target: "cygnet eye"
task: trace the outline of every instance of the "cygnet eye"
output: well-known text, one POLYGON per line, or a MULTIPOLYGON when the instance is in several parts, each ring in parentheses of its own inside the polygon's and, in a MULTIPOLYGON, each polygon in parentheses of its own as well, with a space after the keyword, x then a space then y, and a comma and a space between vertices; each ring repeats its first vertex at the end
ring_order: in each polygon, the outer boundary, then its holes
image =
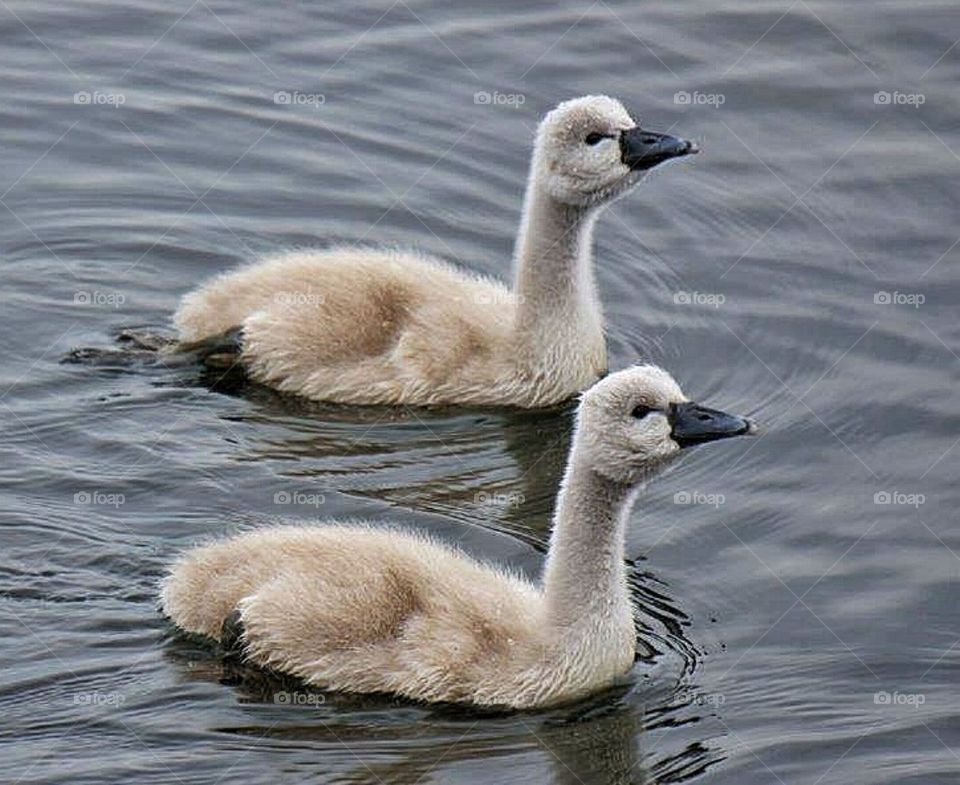
POLYGON ((595 132, 591 132, 586 136, 584 140, 586 144, 592 146, 597 144, 601 141, 606 138, 612 138, 607 135, 601 133, 595 132))
POLYGON ((634 418, 640 419, 644 417, 655 410, 653 407, 646 406, 641 404, 636 406, 631 413, 634 418))

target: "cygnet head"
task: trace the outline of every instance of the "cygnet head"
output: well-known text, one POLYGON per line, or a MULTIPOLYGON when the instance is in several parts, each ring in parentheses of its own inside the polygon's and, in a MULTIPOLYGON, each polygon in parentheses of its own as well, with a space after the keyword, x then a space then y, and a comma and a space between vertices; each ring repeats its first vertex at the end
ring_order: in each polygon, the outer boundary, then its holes
POLYGON ((678 454, 682 449, 698 444, 748 433, 753 427, 748 419, 690 402, 670 374, 656 366, 643 364, 607 376, 584 393, 580 404, 574 448, 578 458, 594 471, 618 483, 632 486, 640 483, 651 469, 678 454))
POLYGON ((626 192, 639 181, 644 172, 669 159, 700 152, 695 143, 665 134, 644 130, 617 99, 599 95, 582 97, 564 102, 545 116, 538 129, 533 162, 533 175, 541 188, 554 199, 563 204, 584 207, 606 203, 626 192))

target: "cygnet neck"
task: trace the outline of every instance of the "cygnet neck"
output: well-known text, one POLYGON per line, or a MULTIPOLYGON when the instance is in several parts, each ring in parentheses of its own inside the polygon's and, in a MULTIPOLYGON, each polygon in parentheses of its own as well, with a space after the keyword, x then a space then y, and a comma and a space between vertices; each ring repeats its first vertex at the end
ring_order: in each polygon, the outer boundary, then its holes
POLYGON ((516 330, 521 337, 542 356, 552 343, 562 340, 568 344, 575 337, 591 349, 603 341, 602 331, 603 317, 594 276, 592 255, 593 231, 599 211, 597 206, 586 207, 562 203, 546 192, 535 176, 531 176, 524 202, 524 210, 515 251, 515 274, 514 293, 517 299, 516 330))
POLYGON ((559 634, 574 629, 588 629, 595 633, 602 627, 610 627, 612 632, 632 623, 632 612, 628 594, 626 565, 624 560, 625 532, 630 510, 639 490, 639 485, 627 485, 598 473, 581 457, 575 445, 561 487, 554 518, 543 582, 548 624, 559 634))

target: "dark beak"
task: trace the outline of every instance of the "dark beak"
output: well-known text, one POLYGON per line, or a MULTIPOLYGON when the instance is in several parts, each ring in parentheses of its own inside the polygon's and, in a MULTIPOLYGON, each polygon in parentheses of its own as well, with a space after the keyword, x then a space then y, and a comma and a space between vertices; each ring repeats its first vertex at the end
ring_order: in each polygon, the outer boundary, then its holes
POLYGON ((671 404, 668 411, 668 420, 672 427, 671 435, 674 441, 682 448, 698 444, 745 434, 751 430, 751 422, 745 418, 702 406, 692 402, 677 404, 671 404))
POLYGON ((700 149, 694 142, 668 135, 643 130, 640 126, 620 132, 621 161, 633 170, 644 171, 652 168, 672 158, 698 153, 700 149))

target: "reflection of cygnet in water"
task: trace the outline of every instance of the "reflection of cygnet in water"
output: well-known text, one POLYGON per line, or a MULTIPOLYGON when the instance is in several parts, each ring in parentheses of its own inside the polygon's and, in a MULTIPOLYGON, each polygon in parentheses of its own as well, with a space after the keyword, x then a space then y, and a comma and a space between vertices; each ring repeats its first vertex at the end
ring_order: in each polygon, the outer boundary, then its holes
POLYGON ((669 373, 653 366, 638 366, 608 376, 584 394, 558 500, 542 584, 535 585, 496 567, 476 562, 453 549, 417 534, 354 524, 266 528, 190 551, 173 567, 162 589, 162 609, 182 629, 218 639, 227 619, 239 620, 243 647, 248 660, 331 690, 395 693, 412 699, 522 708, 552 705, 579 698, 610 686, 632 667, 637 643, 624 559, 625 529, 632 504, 644 480, 689 445, 747 433, 749 421, 689 402, 669 373))

